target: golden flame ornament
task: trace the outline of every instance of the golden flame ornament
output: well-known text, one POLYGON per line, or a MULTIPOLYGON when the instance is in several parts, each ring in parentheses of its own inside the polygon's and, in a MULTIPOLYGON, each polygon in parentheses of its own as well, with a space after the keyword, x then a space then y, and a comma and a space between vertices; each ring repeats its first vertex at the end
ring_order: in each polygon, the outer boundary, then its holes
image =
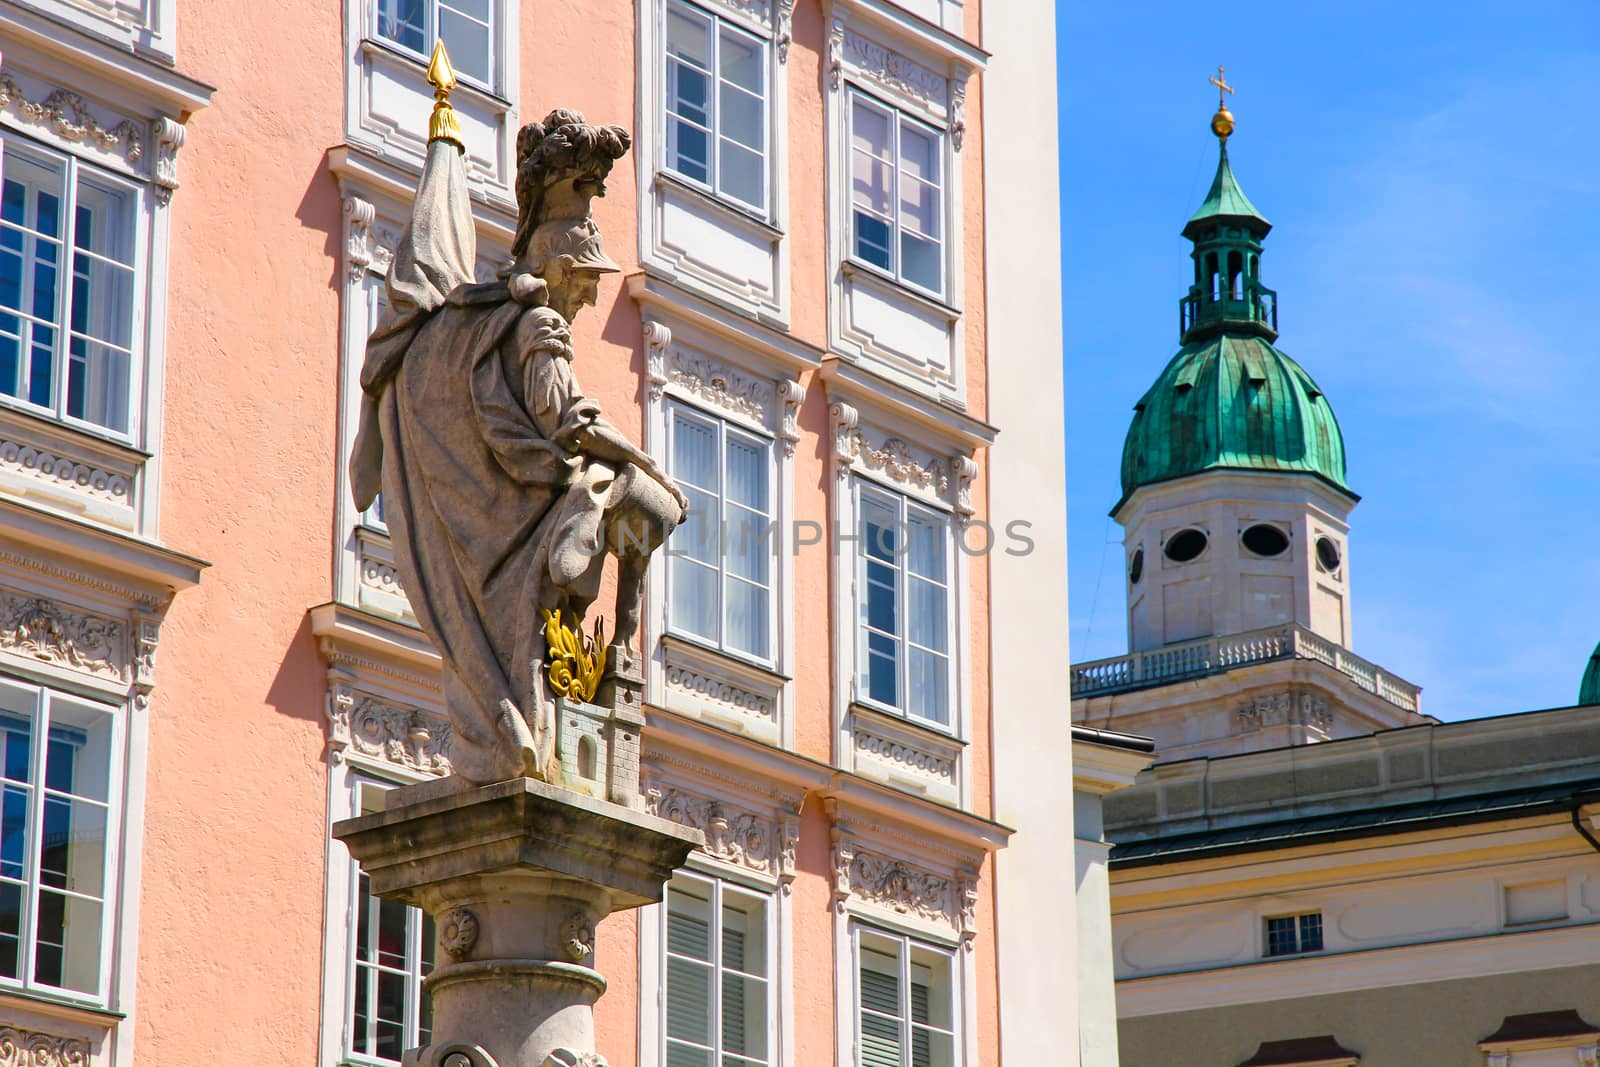
POLYGON ((442 38, 437 41, 427 69, 427 80, 435 91, 435 104, 429 121, 429 141, 444 140, 452 143, 464 151, 464 140, 458 118, 448 96, 458 82, 442 38))
POLYGON ((562 612, 540 608, 545 621, 547 680, 554 694, 587 703, 593 700, 605 667, 606 653, 601 622, 597 618, 592 635, 585 636, 574 626, 568 626, 561 621, 562 612))

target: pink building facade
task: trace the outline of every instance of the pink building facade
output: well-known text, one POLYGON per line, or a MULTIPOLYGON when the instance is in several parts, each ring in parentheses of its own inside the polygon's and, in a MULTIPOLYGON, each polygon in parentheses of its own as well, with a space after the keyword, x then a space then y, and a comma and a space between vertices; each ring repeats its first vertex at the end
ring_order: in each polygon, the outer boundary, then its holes
POLYGON ((329 825, 382 804, 384 790, 447 772, 451 745, 434 652, 413 622, 380 510, 356 511, 345 472, 359 398, 356 374, 426 146, 426 55, 443 38, 455 68, 483 277, 506 263, 517 216, 511 184, 518 127, 558 105, 631 128, 636 142, 595 207, 610 255, 623 266, 573 330, 585 390, 691 492, 695 518, 652 569, 644 649, 648 670, 641 773, 652 811, 704 830, 707 840, 656 906, 610 918, 598 932, 600 1049, 613 1065, 780 1067, 828 1063, 946 1067, 1077 1060, 1071 769, 1060 694, 1038 672, 1066 664, 1051 12, 1041 1, 993 16, 976 0, 336 0, 251 7, 179 0, 0 0, 0 1050, 34 1048, 32 1064, 387 1064, 427 1038, 432 932, 419 913, 374 900, 329 825))

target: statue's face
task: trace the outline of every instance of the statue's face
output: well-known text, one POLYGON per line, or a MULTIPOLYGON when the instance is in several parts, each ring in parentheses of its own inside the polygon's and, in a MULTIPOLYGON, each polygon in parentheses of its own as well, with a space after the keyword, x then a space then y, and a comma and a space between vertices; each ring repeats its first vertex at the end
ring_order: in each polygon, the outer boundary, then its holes
POLYGON ((597 301, 600 272, 586 269, 571 269, 566 271, 560 281, 550 287, 550 305, 570 324, 578 313, 584 306, 594 306, 597 301))

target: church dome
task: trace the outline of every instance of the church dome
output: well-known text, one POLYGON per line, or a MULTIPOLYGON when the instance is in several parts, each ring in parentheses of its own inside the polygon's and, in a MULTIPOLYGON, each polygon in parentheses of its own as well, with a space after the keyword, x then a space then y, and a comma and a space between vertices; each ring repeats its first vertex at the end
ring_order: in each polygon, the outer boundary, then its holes
POLYGON ((1597 645, 1588 662, 1581 681, 1578 699, 1578 705, 1591 705, 1600 704, 1600 645, 1597 645))
POLYGON ((1215 469, 1305 473, 1317 476, 1353 497, 1347 485, 1344 443, 1335 414, 1319 387, 1304 369, 1262 337, 1223 332, 1195 339, 1184 345, 1137 404, 1123 447, 1121 476, 1124 500, 1141 486, 1215 469))
POLYGON ((1123 503, 1140 487, 1214 469, 1310 474, 1354 499, 1346 483, 1345 445, 1334 412, 1312 376, 1273 344, 1277 337, 1277 294, 1261 282, 1261 246, 1271 226, 1240 188, 1228 159, 1227 137, 1233 130, 1231 116, 1223 128, 1212 125, 1221 142, 1217 173, 1201 207, 1181 231, 1192 242, 1193 280, 1180 302, 1180 349, 1138 403, 1124 443, 1121 472, 1123 503))

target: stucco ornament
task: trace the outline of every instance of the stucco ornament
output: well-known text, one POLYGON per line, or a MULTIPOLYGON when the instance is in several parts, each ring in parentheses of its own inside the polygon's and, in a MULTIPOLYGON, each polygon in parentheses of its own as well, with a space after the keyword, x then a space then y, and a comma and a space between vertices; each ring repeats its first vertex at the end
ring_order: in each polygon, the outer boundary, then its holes
POLYGON ((381 491, 400 578, 419 622, 441 653, 452 736, 453 774, 474 786, 524 776, 559 782, 554 701, 543 612, 557 613, 582 634, 584 615, 597 597, 606 554, 617 557, 618 588, 608 666, 631 670, 648 559, 686 515, 689 500, 657 463, 616 429, 578 385, 570 325, 581 309, 596 303, 601 276, 620 269, 606 254, 590 209, 613 165, 631 146, 622 127, 591 125, 575 110, 557 110, 518 132, 516 190, 520 212, 511 265, 494 282, 474 283, 475 235, 459 131, 446 99, 453 77, 444 66, 424 171, 410 218, 387 273, 388 307, 369 339, 362 375, 363 413, 350 468, 355 503, 364 510, 381 491))
POLYGON ((479 934, 479 922, 475 913, 464 907, 453 907, 440 918, 440 944, 451 957, 458 960, 465 958, 476 944, 479 934))

